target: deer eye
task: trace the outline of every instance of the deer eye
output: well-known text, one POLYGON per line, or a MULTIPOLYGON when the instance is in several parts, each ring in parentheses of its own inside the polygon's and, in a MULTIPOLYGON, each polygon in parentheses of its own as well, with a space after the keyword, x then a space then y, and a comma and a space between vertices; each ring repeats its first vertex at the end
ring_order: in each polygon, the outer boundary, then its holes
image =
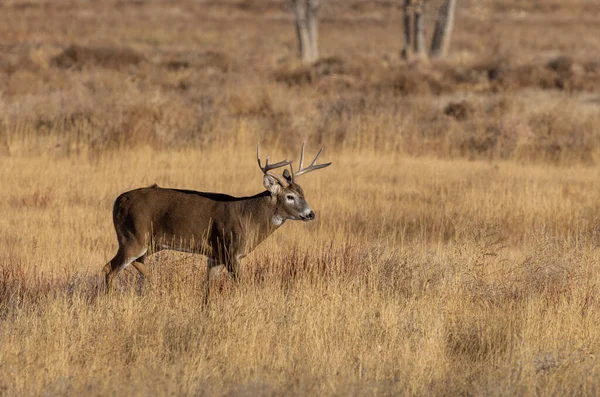
POLYGON ((290 201, 294 201, 294 196, 292 195, 287 195, 286 198, 286 200, 290 201))

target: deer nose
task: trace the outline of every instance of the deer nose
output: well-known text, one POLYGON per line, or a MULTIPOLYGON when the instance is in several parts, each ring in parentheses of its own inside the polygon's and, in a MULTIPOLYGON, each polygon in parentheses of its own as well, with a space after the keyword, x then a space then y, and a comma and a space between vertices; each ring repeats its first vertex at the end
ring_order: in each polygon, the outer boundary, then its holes
POLYGON ((311 212, 305 217, 309 220, 314 220, 315 216, 315 213, 313 211, 309 211, 311 212))

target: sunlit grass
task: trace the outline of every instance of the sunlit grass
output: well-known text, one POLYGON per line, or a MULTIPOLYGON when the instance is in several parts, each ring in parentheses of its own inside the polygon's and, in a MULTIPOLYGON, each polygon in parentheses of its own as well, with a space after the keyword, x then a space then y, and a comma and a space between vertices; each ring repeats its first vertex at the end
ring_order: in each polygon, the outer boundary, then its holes
MULTIPOLYGON (((492 395, 501 387, 510 394, 557 393, 577 387, 593 391, 599 369, 594 358, 600 338, 593 325, 599 320, 594 285, 598 284, 597 221, 594 197, 599 188, 595 168, 557 168, 393 157, 388 158, 357 152, 329 152, 324 155, 334 166, 306 177, 302 184, 318 218, 311 224, 289 222, 245 260, 241 284, 226 282, 213 295, 208 309, 201 306, 205 277, 204 259, 193 255, 162 252, 149 260, 150 281, 140 286, 136 270, 127 270, 118 278, 116 294, 104 296, 100 268, 117 250, 110 217, 112 200, 123 190, 151 183, 243 195, 258 192, 262 187, 252 148, 243 148, 233 157, 228 150, 158 152, 141 149, 95 159, 2 158, 1 231, 0 357, 4 367, 0 380, 9 394, 70 393, 117 394, 232 394, 279 393, 306 394, 388 393, 453 395, 477 390, 492 395)), ((277 149, 269 151, 276 159, 283 152, 277 149)))

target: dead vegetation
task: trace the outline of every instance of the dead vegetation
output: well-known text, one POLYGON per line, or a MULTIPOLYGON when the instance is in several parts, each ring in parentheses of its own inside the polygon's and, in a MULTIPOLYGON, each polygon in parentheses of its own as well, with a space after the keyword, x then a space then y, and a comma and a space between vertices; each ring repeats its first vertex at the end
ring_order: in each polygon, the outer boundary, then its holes
POLYGON ((504 61, 464 63, 401 64, 387 67, 375 66, 341 57, 324 58, 309 66, 287 65, 245 80, 241 64, 222 52, 210 50, 189 55, 166 53, 150 63, 145 55, 127 50, 72 46, 52 57, 48 68, 28 69, 10 69, 5 76, 8 96, 0 104, 3 110, 4 140, 9 152, 39 150, 50 144, 70 152, 101 152, 107 149, 147 145, 158 147, 166 144, 178 146, 199 145, 240 138, 239 129, 245 128, 246 137, 265 131, 287 131, 275 141, 296 144, 305 139, 340 148, 369 146, 377 150, 399 150, 416 155, 428 153, 447 157, 496 158, 557 163, 561 161, 592 163, 598 150, 596 124, 599 113, 584 110, 576 96, 599 93, 597 70, 592 63, 583 65, 566 56, 553 58, 542 64, 512 65, 504 61), (26 149, 21 142, 33 136, 45 137, 26 149), (50 102, 44 92, 58 92, 50 102), (530 111, 529 101, 536 101, 536 111, 530 111))
POLYGON ((131 65, 137 65, 143 61, 143 57, 131 49, 125 48, 97 47, 99 48, 76 46, 78 45, 72 45, 52 59, 51 65, 59 68, 79 70, 84 67, 90 67, 88 68, 98 67, 119 69, 131 65))

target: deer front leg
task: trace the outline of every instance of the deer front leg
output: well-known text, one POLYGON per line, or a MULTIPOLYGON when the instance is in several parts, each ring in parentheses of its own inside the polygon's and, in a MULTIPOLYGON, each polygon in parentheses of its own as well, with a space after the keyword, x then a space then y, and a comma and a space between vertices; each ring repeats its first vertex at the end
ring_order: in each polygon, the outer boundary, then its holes
POLYGON ((207 261, 207 275, 206 286, 203 300, 203 304, 207 306, 210 293, 210 289, 211 285, 219 280, 221 275, 224 271, 225 267, 218 259, 208 258, 207 261))
POLYGON ((239 281, 239 280, 241 273, 241 259, 245 256, 241 255, 236 255, 230 259, 227 265, 227 269, 231 274, 233 278, 235 281, 239 281))
POLYGON ((219 279, 225 268, 225 266, 218 260, 209 258, 207 261, 207 281, 214 281, 219 279))

